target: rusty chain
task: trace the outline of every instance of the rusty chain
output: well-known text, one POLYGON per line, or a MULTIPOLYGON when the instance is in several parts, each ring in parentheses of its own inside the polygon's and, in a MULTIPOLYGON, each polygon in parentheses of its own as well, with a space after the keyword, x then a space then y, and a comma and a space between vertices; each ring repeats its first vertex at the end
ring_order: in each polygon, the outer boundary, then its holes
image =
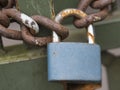
POLYGON ((9 24, 10 26, 11 19, 8 15, 8 14, 5 13, 5 10, 12 8, 16 6, 16 0, 0 0, 0 10, 1 8, 0 13, 0 35, 5 37, 18 40, 22 40, 21 32, 20 31, 8 29, 9 24))
MULTIPOLYGON (((17 5, 16 4, 17 0, 0 0, 0 9, 1 7, 0 14, 0 35, 9 38, 19 40, 23 40, 28 43, 30 44, 42 46, 42 45, 46 45, 48 43, 52 41, 52 36, 38 37, 35 36, 35 33, 39 32, 38 30, 40 25, 50 30, 54 31, 60 36, 62 40, 66 38, 68 36, 69 32, 69 30, 65 27, 46 17, 37 15, 32 16, 31 18, 17 10, 18 9, 15 9, 11 8, 17 5), (21 31, 13 30, 7 28, 9 25, 11 21, 11 19, 15 20, 15 22, 20 23, 18 24, 22 25, 21 31), (28 20, 24 20, 26 17, 27 19, 28 20), (28 19, 31 19, 30 22, 28 19)), ((77 27, 83 27, 87 26, 92 23, 96 21, 104 19, 108 14, 109 10, 108 8, 109 4, 111 4, 112 1, 110 0, 81 0, 79 4, 78 9, 84 10, 85 12, 89 5, 90 6, 95 9, 100 9, 100 12, 92 14, 89 15, 84 18, 80 19, 75 19, 74 24, 77 27)))
MULTIPOLYGON (((7 28, 9 25, 10 24, 10 21, 9 18, 4 13, 2 13, 2 9, 11 8, 15 6, 15 3, 14 0, 0 0, 0 51, 2 51, 2 53, 5 53, 4 46, 3 45, 2 37, 1 36, 6 36, 6 37, 10 37, 10 35, 14 36, 14 35, 12 35, 13 34, 13 32, 10 32, 10 33, 12 33, 12 34, 9 35, 9 31, 7 31, 7 28), (5 34, 5 31, 7 34, 5 34)), ((11 30, 10 30, 11 31, 11 30)))
POLYGON ((94 22, 100 21, 104 19, 105 19, 109 12, 109 6, 112 2, 112 0, 80 0, 80 3, 78 5, 78 9, 83 10, 81 11, 86 11, 88 7, 89 6, 93 8, 94 9, 96 9, 101 10, 99 12, 91 14, 86 17, 81 19, 82 20, 76 19, 74 21, 74 25, 78 28, 80 28, 85 27, 94 22))
MULTIPOLYGON (((66 38, 67 37, 69 33, 68 32, 69 30, 65 27, 60 24, 57 23, 50 19, 49 19, 46 17, 38 15, 35 15, 31 17, 34 19, 41 27, 41 25, 45 27, 50 30, 57 32, 58 35, 62 37, 61 38, 62 40, 66 38)), ((52 36, 40 37, 35 37, 31 34, 30 33, 28 28, 24 26, 22 26, 22 34, 24 41, 30 44, 35 45, 41 46, 45 45, 50 42, 52 42, 52 36)))
POLYGON ((36 37, 32 36, 34 35, 36 31, 34 30, 37 28, 33 27, 37 24, 35 24, 36 22, 40 25, 38 26, 43 26, 49 29, 49 30, 56 31, 59 36, 61 36, 61 38, 62 40, 66 38, 67 37, 69 33, 68 34, 68 29, 60 24, 59 24, 52 20, 46 17, 42 16, 37 16, 39 15, 33 16, 32 15, 33 20, 34 20, 36 21, 32 21, 32 19, 26 15, 22 13, 16 9, 11 8, 9 9, 2 9, 1 11, 1 15, 3 14, 3 16, 1 16, 2 17, 4 16, 5 18, 4 19, 2 18, 3 19, 3 23, 1 23, 0 28, 0 35, 1 35, 8 38, 18 40, 25 40, 25 42, 28 42, 30 44, 42 46, 47 44, 45 43, 48 43, 52 41, 52 37, 51 36, 41 37, 36 37), (14 30, 12 30, 5 27, 9 26, 10 22, 9 23, 10 19, 9 21, 10 18, 14 19, 15 21, 21 25, 25 25, 24 28, 22 26, 23 31, 22 29, 21 31, 14 30), (30 28, 26 28, 25 30, 25 26, 29 27, 30 28), (22 31, 22 35, 21 32, 22 31))
POLYGON ((0 8, 3 8, 7 6, 8 2, 8 0, 0 0, 0 8))
MULTIPOLYGON (((43 26, 49 29, 50 30, 56 31, 58 34, 59 35, 60 35, 62 39, 65 39, 68 35, 68 29, 67 28, 63 26, 48 18, 43 16, 37 15, 36 16, 32 16, 33 20, 34 20, 40 25, 38 26, 43 26)), ((36 23, 32 21, 30 24, 30 25, 27 24, 30 22, 28 17, 28 19, 24 18, 22 18, 22 16, 23 14, 19 11, 15 9, 5 9, 4 8, 3 13, 9 17, 10 17, 16 20, 16 21, 29 27, 31 25, 32 25, 31 28, 32 29, 30 33, 32 33, 31 36, 33 34, 35 30, 34 29, 33 25, 36 23)), ((31 41, 29 40, 28 39, 30 38, 26 39, 24 39, 29 41, 27 42, 31 41)), ((27 38, 27 34, 22 34, 25 35, 26 35, 27 38)), ((23 37, 25 37, 24 35, 23 37)), ((39 43, 39 40, 38 41, 39 43)))

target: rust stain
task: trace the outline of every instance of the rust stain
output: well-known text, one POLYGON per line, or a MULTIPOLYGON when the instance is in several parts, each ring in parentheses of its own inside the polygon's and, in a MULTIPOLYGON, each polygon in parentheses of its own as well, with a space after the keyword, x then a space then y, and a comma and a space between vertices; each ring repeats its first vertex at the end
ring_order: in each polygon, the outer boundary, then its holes
POLYGON ((63 17, 66 17, 70 15, 77 15, 82 17, 86 17, 87 15, 83 12, 79 10, 75 9, 70 9, 72 10, 67 10, 61 13, 62 18, 63 17))
POLYGON ((95 37, 90 33, 88 31, 87 35, 88 33, 88 36, 90 36, 93 42, 94 41, 93 43, 95 43, 95 37))

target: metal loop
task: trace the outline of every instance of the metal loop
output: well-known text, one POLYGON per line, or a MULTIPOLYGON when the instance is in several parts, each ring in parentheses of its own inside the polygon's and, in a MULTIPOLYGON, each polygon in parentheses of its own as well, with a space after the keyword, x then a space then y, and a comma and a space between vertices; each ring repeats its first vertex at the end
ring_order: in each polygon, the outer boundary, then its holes
POLYGON ((89 25, 94 22, 100 21, 104 19, 108 16, 109 10, 109 8, 107 7, 103 7, 105 8, 101 9, 101 11, 97 13, 91 14, 84 18, 80 19, 78 19, 78 18, 73 21, 75 22, 73 22, 76 27, 79 28, 87 27, 89 25))
MULTIPOLYGON (((58 24, 59 23, 65 18, 69 16, 76 16, 78 18, 83 18, 87 16, 87 14, 80 10, 76 9, 75 9, 69 8, 71 9, 66 9, 57 14, 56 18, 55 16, 55 20, 58 24)), ((92 24, 88 26, 88 42, 92 44, 95 43, 94 39, 95 41, 94 37, 95 38, 94 36, 94 32, 92 24)), ((53 42, 59 42, 60 40, 58 35, 54 32, 53 35, 53 42)))
POLYGON ((30 33, 28 28, 27 27, 23 25, 22 28, 22 32, 21 30, 23 39, 26 43, 32 44, 30 45, 36 45, 41 46, 48 45, 46 44, 52 41, 52 37, 51 36, 43 37, 35 37, 30 33))
MULTIPOLYGON (((41 26, 45 27, 50 30, 56 31, 61 37, 63 39, 65 39, 68 35, 68 29, 61 25, 55 22, 50 19, 47 19, 49 18, 42 16, 36 15, 31 17, 41 26)), ((24 26, 22 26, 22 36, 24 41, 30 44, 35 45, 41 46, 45 45, 50 42, 52 42, 52 37, 51 36, 41 37, 35 37, 31 34, 30 33, 28 28, 24 26)))
MULTIPOLYGON (((23 13, 22 13, 19 11, 15 9, 4 9, 3 12, 4 13, 9 17, 10 17, 16 20, 16 21, 25 25, 33 30, 35 30, 35 33, 38 33, 39 31, 39 27, 37 23, 30 17, 26 15, 23 13)), ((32 33, 32 32, 31 31, 31 33, 32 33)))
POLYGON ((14 30, 6 28, 2 25, 0 25, 0 35, 10 39, 18 40, 22 40, 21 31, 14 30))
POLYGON ((12 8, 16 5, 16 1, 14 0, 8 0, 8 4, 4 7, 5 9, 12 8))
POLYGON ((81 0, 78 6, 78 10, 79 9, 83 11, 87 11, 85 10, 87 9, 89 5, 94 9, 100 9, 100 11, 96 13, 91 14, 86 17, 82 19, 75 18, 74 22, 73 22, 76 27, 79 28, 85 27, 94 22, 100 21, 104 19, 108 16, 109 10, 108 6, 112 3, 112 0, 81 0))
POLYGON ((92 1, 95 1, 93 0, 80 0, 79 4, 78 5, 78 9, 79 9, 85 12, 88 7, 92 1))
POLYGON ((1 10, 0 12, 0 24, 4 26, 4 27, 8 27, 10 23, 10 21, 8 17, 7 18, 6 14, 4 14, 1 10))
POLYGON ((0 0, 0 7, 5 9, 12 8, 16 5, 16 0, 0 0))
POLYGON ((69 33, 69 29, 58 23, 46 17, 38 15, 35 15, 31 17, 40 25, 50 30, 54 31, 59 35, 62 40, 68 37, 69 33))
POLYGON ((97 9, 102 9, 107 6, 111 4, 112 4, 113 0, 95 0, 91 2, 90 5, 92 8, 97 9))
POLYGON ((7 6, 8 2, 8 0, 0 0, 0 8, 3 8, 7 6))
POLYGON ((4 13, 2 12, 4 11, 0 11, 0 35, 5 37, 8 38, 18 40, 22 40, 21 32, 16 30, 8 29, 8 27, 10 23, 9 17, 6 17, 8 16, 4 13))

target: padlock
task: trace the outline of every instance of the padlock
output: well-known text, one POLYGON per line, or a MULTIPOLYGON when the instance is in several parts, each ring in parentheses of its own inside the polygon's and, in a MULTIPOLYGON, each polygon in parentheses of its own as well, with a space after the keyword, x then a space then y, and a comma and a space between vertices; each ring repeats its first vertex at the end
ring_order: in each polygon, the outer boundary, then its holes
MULTIPOLYGON (((75 82, 81 82, 81 83, 85 82, 101 83, 101 61, 100 46, 94 43, 94 35, 93 26, 91 25, 89 25, 87 29, 88 29, 88 43, 84 43, 80 42, 81 43, 73 42, 60 42, 60 38, 54 31, 53 36, 53 42, 48 44, 47 48, 48 56, 48 81, 58 81, 75 82)), ((60 23, 60 22, 63 18, 67 16, 74 15, 78 17, 85 17, 86 14, 83 12, 79 10, 75 9, 68 9, 64 10, 57 15, 55 19, 56 22, 60 23)))

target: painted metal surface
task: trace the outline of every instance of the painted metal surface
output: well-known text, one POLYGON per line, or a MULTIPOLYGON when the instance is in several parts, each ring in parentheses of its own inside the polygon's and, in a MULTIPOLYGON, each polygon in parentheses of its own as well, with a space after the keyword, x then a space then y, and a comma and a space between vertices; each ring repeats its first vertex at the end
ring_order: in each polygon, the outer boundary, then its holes
POLYGON ((48 46, 48 77, 49 81, 75 81, 92 82, 96 82, 100 83, 101 81, 101 69, 100 52, 100 48, 99 46, 94 44, 80 43, 64 43, 60 42, 62 43, 50 43, 48 46))
POLYGON ((63 84, 50 83, 48 82, 47 77, 47 66, 46 57, 42 57, 44 58, 34 59, 31 60, 33 61, 22 62, 10 64, 2 65, 0 65, 0 90, 49 90, 47 89, 52 90, 63 90, 62 85, 63 84))
POLYGON ((18 2, 20 10, 21 11, 30 16, 33 15, 43 15, 49 17, 50 17, 51 14, 50 9, 50 0, 18 0, 18 2))
POLYGON ((119 85, 120 81, 120 71, 119 73, 120 67, 120 56, 116 57, 110 53, 106 52, 103 52, 102 55, 102 59, 103 63, 106 67, 107 68, 108 82, 109 86, 109 90, 119 90, 120 88, 120 83, 119 85))

